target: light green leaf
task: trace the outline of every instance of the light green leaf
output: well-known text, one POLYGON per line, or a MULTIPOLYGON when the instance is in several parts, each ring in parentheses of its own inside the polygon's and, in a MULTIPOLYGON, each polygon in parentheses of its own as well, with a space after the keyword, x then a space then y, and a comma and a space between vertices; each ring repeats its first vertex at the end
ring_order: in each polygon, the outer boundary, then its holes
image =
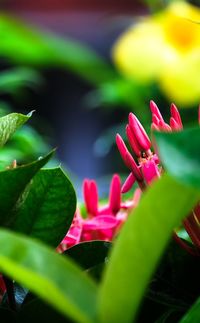
POLYGON ((196 302, 194 304, 184 316, 180 321, 179 323, 195 323, 200 322, 200 298, 198 298, 196 302))
POLYGON ((32 181, 25 200, 17 212, 15 222, 12 228, 16 231, 38 238, 50 245, 57 247, 67 232, 71 224, 76 208, 76 199, 75 192, 71 183, 60 167, 50 169, 42 169, 36 174, 32 181))
POLYGON ((166 173, 163 177, 152 185, 143 196, 139 206, 132 212, 124 226, 112 251, 111 256, 99 294, 99 311, 102 323, 112 323, 119 322, 128 323, 133 322, 146 288, 160 258, 172 234, 173 230, 188 213, 199 199, 200 192, 194 190, 179 183, 168 175, 166 173))
POLYGON ((12 113, 0 118, 0 147, 2 147, 13 134, 16 130, 26 122, 31 116, 31 114, 25 115, 17 113, 12 113))
POLYGON ((32 291, 42 299, 50 304, 64 315, 73 319, 77 322, 85 323, 96 322, 96 299, 97 289, 95 283, 71 261, 55 252, 42 244, 22 235, 10 232, 6 230, 0 230, 0 272, 12 278, 16 281, 32 291))
POLYGON ((192 128, 179 132, 168 133, 156 132, 154 134, 156 139, 156 143, 158 147, 158 152, 163 164, 165 169, 172 175, 180 181, 187 184, 200 188, 200 127, 196 128, 192 128))

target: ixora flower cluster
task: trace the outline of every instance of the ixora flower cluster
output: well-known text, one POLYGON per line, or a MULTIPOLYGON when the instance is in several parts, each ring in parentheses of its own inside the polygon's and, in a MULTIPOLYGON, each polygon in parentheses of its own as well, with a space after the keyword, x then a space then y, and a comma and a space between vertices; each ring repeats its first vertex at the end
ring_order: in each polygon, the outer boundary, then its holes
POLYGON ((96 240, 111 241, 116 236, 131 210, 136 207, 140 199, 141 191, 138 187, 134 193, 133 197, 134 198, 123 203, 121 199, 121 183, 119 175, 115 174, 112 179, 110 189, 108 204, 101 206, 99 205, 98 190, 96 182, 93 180, 85 179, 83 183, 83 195, 88 218, 83 218, 79 209, 77 209, 71 226, 67 234, 57 249, 59 252, 63 252, 68 248, 73 246, 81 242, 96 240))
MULTIPOLYGON (((121 136, 117 133, 116 140, 117 146, 121 156, 130 173, 122 187, 119 175, 115 174, 112 179, 110 187, 110 193, 107 205, 99 206, 97 185, 95 181, 86 179, 83 184, 83 193, 87 214, 86 218, 82 217, 78 208, 76 212, 71 226, 67 234, 57 249, 60 253, 71 247, 81 242, 96 240, 112 241, 119 231, 121 227, 126 220, 131 210, 136 207, 140 199, 141 194, 151 183, 162 175, 163 169, 158 156, 154 149, 152 149, 152 142, 140 122, 134 114, 130 112, 129 117, 129 121, 126 127, 126 133, 129 144, 133 154, 133 156, 129 151, 121 136), (121 193, 125 193, 129 191, 136 181, 139 187, 135 191, 132 199, 125 202, 121 201, 121 193)), ((199 255, 200 241, 200 229, 199 225, 200 217, 200 204, 198 204, 188 217, 182 222, 193 244, 192 248, 185 242, 174 231, 174 238, 181 246, 193 255, 199 255)), ((152 116, 151 130, 156 131, 163 131, 167 132, 176 131, 181 131, 183 127, 182 121, 178 110, 174 104, 171 104, 171 115, 169 125, 165 122, 156 104, 151 100, 150 105, 152 116)), ((200 122, 200 112, 199 114, 199 124, 200 122)))

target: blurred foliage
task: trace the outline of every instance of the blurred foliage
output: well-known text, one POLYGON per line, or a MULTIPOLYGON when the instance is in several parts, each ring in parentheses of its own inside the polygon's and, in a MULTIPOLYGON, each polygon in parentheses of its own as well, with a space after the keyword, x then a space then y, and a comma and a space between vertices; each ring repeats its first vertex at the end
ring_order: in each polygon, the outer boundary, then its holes
POLYGON ((90 82, 97 85, 102 82, 112 79, 115 79, 116 75, 117 75, 112 67, 93 51, 83 44, 68 38, 63 39, 56 35, 54 35, 49 32, 42 32, 34 27, 30 27, 24 23, 10 16, 2 15, 0 17, 0 52, 2 57, 6 57, 10 62, 21 65, 42 67, 43 66, 49 66, 53 65, 59 67, 64 67, 79 75, 90 82))
POLYGON ((12 68, 7 70, 1 71, 0 76, 0 95, 3 94, 9 94, 13 96, 17 97, 26 89, 36 89, 43 84, 44 79, 43 81, 42 77, 38 71, 34 69, 22 67, 18 67, 16 68, 12 68))

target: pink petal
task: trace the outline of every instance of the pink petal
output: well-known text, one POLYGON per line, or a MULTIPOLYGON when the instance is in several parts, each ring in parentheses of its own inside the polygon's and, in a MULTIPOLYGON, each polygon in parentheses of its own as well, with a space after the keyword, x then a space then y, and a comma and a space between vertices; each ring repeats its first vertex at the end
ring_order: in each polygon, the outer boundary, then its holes
POLYGON ((93 180, 91 180, 85 179, 83 183, 83 194, 87 211, 90 216, 96 216, 96 215, 98 211, 98 194, 96 182, 93 180))
POLYGON ((172 117, 170 119, 170 125, 172 130, 175 131, 180 131, 182 129, 175 119, 172 117))
POLYGON ((124 183, 122 187, 121 192, 124 193, 128 192, 132 187, 136 180, 136 179, 133 173, 131 172, 124 183))
POLYGON ((114 216, 110 215, 99 215, 101 216, 97 216, 94 218, 89 220, 85 220, 83 226, 83 230, 86 231, 110 229, 114 228, 118 223, 118 222, 114 216))
POLYGON ((90 180, 86 179, 84 179, 83 184, 83 192, 84 200, 86 207, 88 213, 90 210, 90 180))
POLYGON ((152 114, 155 114, 159 120, 159 121, 163 121, 164 123, 164 120, 161 113, 156 104, 152 99, 150 102, 150 107, 152 114))
POLYGON ((146 162, 141 165, 142 169, 143 175, 147 184, 151 184, 152 181, 157 178, 160 177, 160 174, 157 166, 153 160, 150 160, 146 162))
POLYGON ((129 152, 127 152, 126 155, 126 164, 128 167, 133 173, 135 177, 138 181, 142 181, 142 175, 138 166, 133 158, 129 152))
POLYGON ((121 156, 123 160, 127 167, 126 154, 128 151, 128 150, 122 138, 118 133, 116 136, 116 143, 121 156))
POLYGON ((151 145, 151 142, 146 132, 141 124, 137 118, 133 113, 130 113, 129 116, 129 124, 134 134, 141 149, 142 150, 146 150, 150 149, 151 145))
POLYGON ((98 212, 98 191, 96 182, 93 180, 92 179, 90 186, 90 206, 91 214, 94 216, 96 216, 98 212))
POLYGON ((152 116, 152 123, 153 123, 157 126, 159 126, 159 121, 160 121, 158 117, 154 114, 152 116))
POLYGON ((151 130, 154 131, 160 131, 159 126, 155 125, 157 124, 152 123, 151 126, 151 130))
POLYGON ((181 130, 183 128, 183 126, 180 114, 177 108, 174 103, 172 103, 170 108, 172 119, 173 117, 179 126, 181 130))
POLYGON ((109 203, 110 209, 113 214, 115 214, 120 210, 121 198, 121 184, 119 175, 115 174, 112 179, 112 181, 110 187, 109 203))
POLYGON ((168 132, 171 132, 171 128, 168 124, 161 120, 159 122, 159 126, 160 130, 168 132))
POLYGON ((135 137, 134 133, 131 129, 129 125, 127 125, 126 128, 126 133, 129 143, 131 147, 131 148, 136 155, 136 156, 140 157, 141 155, 141 151, 140 146, 139 146, 136 138, 135 137))

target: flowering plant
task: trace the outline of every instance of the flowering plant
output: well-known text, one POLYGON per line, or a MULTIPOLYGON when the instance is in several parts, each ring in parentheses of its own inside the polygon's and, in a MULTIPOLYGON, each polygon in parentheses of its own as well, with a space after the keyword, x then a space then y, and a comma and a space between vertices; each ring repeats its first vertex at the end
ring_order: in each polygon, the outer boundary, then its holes
MULTIPOLYGON (((108 202, 100 205, 96 183, 92 180, 85 180, 83 186, 86 214, 83 218, 80 210, 76 205, 76 198, 73 186, 60 167, 52 168, 43 168, 54 152, 27 165, 19 165, 15 162, 0 170, 0 187, 1 191, 0 210, 0 279, 1 299, 0 314, 2 322, 31 322, 47 320, 51 322, 128 322, 145 322, 148 312, 148 322, 198 322, 199 312, 199 238, 200 160, 199 146, 200 138, 200 128, 182 130, 182 121, 175 105, 171 106, 170 124, 166 123, 155 103, 151 101, 152 121, 152 142, 135 115, 130 114, 126 132, 133 156, 118 133, 116 140, 121 156, 131 173, 121 188, 120 178, 116 173, 112 178, 108 202), (135 182, 140 186, 134 190, 133 198, 123 200, 121 194, 130 190, 135 182)), ((0 143, 2 147, 16 129, 31 117, 14 113, 0 119, 0 143)))

